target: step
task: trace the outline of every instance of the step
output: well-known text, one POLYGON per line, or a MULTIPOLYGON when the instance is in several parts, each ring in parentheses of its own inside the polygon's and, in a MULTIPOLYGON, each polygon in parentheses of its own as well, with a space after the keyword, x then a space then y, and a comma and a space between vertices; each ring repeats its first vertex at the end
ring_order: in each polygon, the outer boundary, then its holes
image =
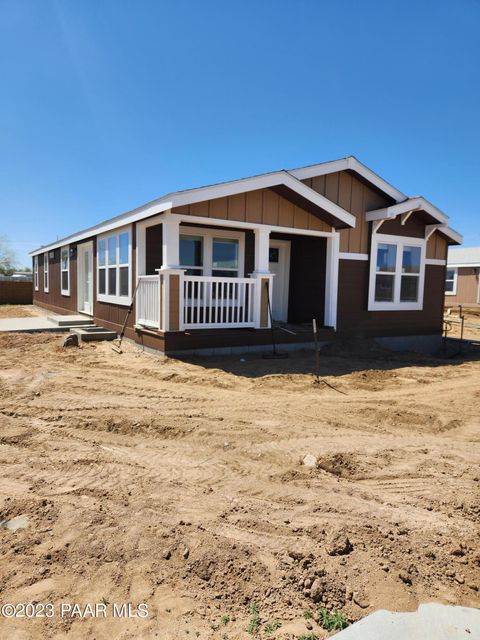
POLYGON ((70 332, 78 336, 79 340, 87 342, 88 341, 101 341, 105 340, 109 341, 113 340, 117 338, 117 333, 113 331, 106 329, 102 327, 93 325, 93 326, 74 328, 70 332))
POLYGON ((92 319, 84 315, 52 315, 47 317, 47 319, 55 324, 60 327, 67 327, 93 325, 92 319))

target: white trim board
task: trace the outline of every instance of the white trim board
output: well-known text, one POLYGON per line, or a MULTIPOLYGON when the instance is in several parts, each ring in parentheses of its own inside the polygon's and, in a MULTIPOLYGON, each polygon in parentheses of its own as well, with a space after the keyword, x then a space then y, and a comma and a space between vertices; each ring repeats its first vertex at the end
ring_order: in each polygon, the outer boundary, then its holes
POLYGON ((288 171, 300 180, 345 170, 350 170, 356 172, 369 182, 391 197, 398 203, 404 200, 408 197, 386 181, 353 156, 349 156, 342 159, 290 170, 288 171))
POLYGON ((369 257, 369 254, 359 253, 339 252, 339 259, 349 260, 368 261, 369 257))
POLYGON ((444 266, 447 264, 446 260, 442 259, 425 258, 425 264, 428 265, 433 265, 444 266))
POLYGON ((112 219, 51 244, 42 247, 29 253, 33 256, 63 245, 67 242, 72 243, 97 235, 102 234, 117 228, 163 212, 176 207, 251 191, 283 185, 327 212, 348 227, 354 228, 356 224, 355 216, 325 197, 313 190, 287 171, 283 170, 257 176, 200 188, 169 194, 157 200, 112 219))

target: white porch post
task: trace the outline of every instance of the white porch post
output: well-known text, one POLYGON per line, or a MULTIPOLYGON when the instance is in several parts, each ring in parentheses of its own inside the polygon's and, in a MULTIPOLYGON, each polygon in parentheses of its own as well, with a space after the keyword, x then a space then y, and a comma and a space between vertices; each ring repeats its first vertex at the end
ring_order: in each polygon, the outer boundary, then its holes
POLYGON ((268 282, 268 290, 271 302, 272 292, 272 283, 273 275, 269 270, 269 252, 270 228, 259 227, 254 229, 255 237, 255 269, 252 275, 256 280, 255 284, 254 303, 254 318, 255 328, 267 328, 271 326, 270 316, 268 310, 267 293, 266 286, 268 282))
POLYGON ((182 278, 184 271, 179 267, 180 258, 179 254, 180 238, 179 228, 180 224, 179 220, 169 218, 168 213, 162 223, 162 266, 159 272, 160 299, 161 311, 160 319, 162 331, 176 331, 181 330, 182 326, 183 308, 183 282, 182 278))
POLYGON ((324 322, 326 326, 331 326, 336 330, 337 320, 338 277, 339 265, 339 258, 340 236, 339 232, 333 232, 332 236, 327 239, 326 270, 325 305, 325 309, 324 322))

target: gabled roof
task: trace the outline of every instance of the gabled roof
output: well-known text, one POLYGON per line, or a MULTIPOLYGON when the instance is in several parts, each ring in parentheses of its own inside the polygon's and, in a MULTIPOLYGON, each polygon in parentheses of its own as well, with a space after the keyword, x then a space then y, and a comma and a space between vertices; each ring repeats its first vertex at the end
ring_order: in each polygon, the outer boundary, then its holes
POLYGON ((371 221, 395 219, 398 215, 403 215, 418 212, 424 212, 426 215, 426 222, 430 224, 437 224, 439 232, 455 243, 460 244, 463 240, 462 236, 457 232, 447 225, 449 217, 433 205, 427 200, 421 196, 417 196, 412 198, 407 198, 403 201, 394 205, 384 208, 368 211, 366 214, 366 220, 371 221))
POLYGON ((289 172, 300 180, 340 171, 351 171, 355 173, 397 202, 405 200, 407 196, 393 186, 353 156, 349 156, 344 158, 327 162, 289 170, 289 172))
POLYGON ((351 171, 395 201, 395 205, 367 213, 367 220, 386 219, 394 217, 412 208, 421 209, 436 222, 442 225, 441 232, 453 241, 461 243, 462 237, 447 225, 447 216, 422 197, 409 198, 355 158, 350 156, 341 159, 289 170, 282 170, 241 179, 167 194, 146 204, 32 251, 29 255, 35 255, 70 243, 77 242, 97 234, 107 232, 121 226, 130 224, 179 206, 265 188, 270 188, 289 198, 300 206, 316 214, 337 229, 355 227, 356 219, 352 214, 306 185, 301 181, 312 177, 340 171, 351 171))
POLYGON ((449 248, 447 261, 448 267, 480 267, 480 247, 463 247, 459 248, 455 247, 456 248, 449 248))
POLYGON ((313 212, 317 211, 326 222, 336 228, 355 228, 356 220, 355 216, 327 198, 306 185, 290 173, 284 170, 278 171, 219 184, 170 193, 145 205, 52 243, 30 252, 31 256, 54 249, 70 243, 77 242, 94 235, 106 232, 118 227, 164 212, 174 207, 266 188, 282 188, 283 196, 290 192, 295 194, 295 200, 302 206, 313 212))

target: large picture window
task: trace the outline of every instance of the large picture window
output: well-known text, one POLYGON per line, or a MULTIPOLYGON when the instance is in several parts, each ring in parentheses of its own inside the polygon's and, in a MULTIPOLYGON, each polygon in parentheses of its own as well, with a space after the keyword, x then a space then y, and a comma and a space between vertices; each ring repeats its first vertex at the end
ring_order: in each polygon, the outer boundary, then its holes
POLYGON ((423 239, 375 234, 372 238, 372 245, 369 300, 369 310, 419 310, 423 308, 423 285, 425 264, 425 243, 423 239))
POLYGON ((244 234, 241 232, 221 230, 190 228, 181 228, 180 243, 180 265, 187 275, 226 277, 243 277, 244 234))
POLYGON ((49 292, 49 254, 45 252, 44 257, 44 292, 47 293, 49 292))
POLYGON ((101 301, 130 305, 131 297, 131 284, 130 280, 131 266, 131 236, 129 228, 118 232, 104 235, 98 239, 97 246, 97 298, 101 301))
POLYGON ((445 287, 445 295, 456 295, 457 287, 457 268, 447 268, 446 272, 445 287))
POLYGON ((61 248, 60 260, 61 280, 61 294, 69 296, 70 292, 70 262, 69 247, 67 246, 61 248))

